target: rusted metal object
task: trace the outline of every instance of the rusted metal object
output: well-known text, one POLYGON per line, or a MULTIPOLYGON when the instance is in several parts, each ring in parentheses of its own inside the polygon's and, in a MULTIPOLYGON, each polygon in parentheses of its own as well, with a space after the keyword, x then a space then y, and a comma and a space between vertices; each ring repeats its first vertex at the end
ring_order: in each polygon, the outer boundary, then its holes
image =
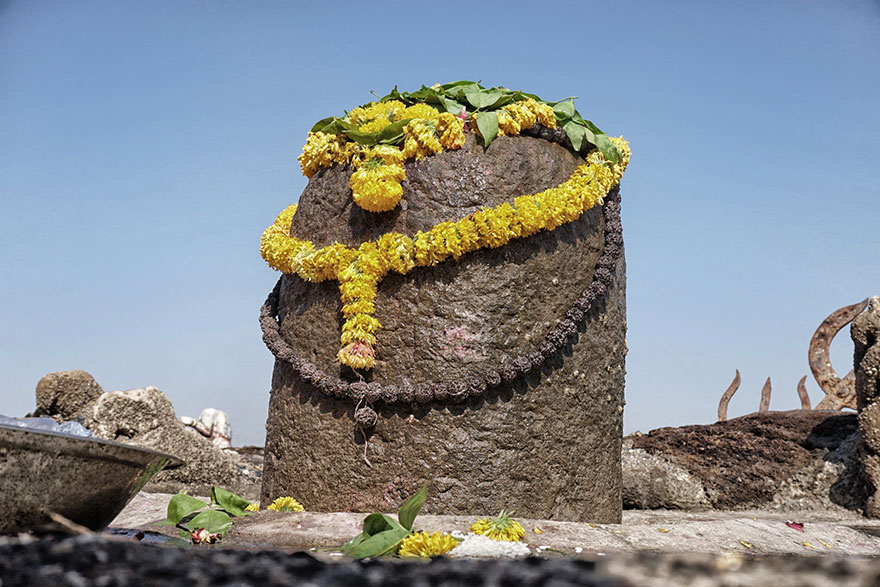
POLYGON ((808 357, 811 370, 818 385, 827 396, 817 404, 816 409, 824 409, 837 410, 844 408, 856 409, 855 380, 855 373, 851 370, 842 379, 837 375, 831 364, 829 351, 831 343, 835 335, 867 307, 868 299, 839 309, 828 316, 820 325, 815 332, 810 342, 808 357))
POLYGON ((811 401, 805 385, 805 382, 808 376, 804 375, 799 381, 797 387, 797 392, 801 402, 801 409, 808 410, 812 409, 811 405, 811 401))
POLYGON ((718 421, 727 421, 727 411, 729 402, 737 390, 741 382, 741 378, 740 373, 737 368, 735 377, 727 389, 722 396, 718 406, 718 421))
POLYGON ((759 406, 759 412, 767 412, 769 409, 770 400, 772 391, 771 380, 769 376, 765 382, 761 392, 761 398, 759 406))

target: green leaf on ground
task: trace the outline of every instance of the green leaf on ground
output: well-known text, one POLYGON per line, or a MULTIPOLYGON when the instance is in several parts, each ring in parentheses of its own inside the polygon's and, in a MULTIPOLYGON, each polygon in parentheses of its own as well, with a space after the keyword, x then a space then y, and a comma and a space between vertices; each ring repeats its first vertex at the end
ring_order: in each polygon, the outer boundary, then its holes
POLYGON ((166 519, 159 523, 163 525, 176 525, 185 517, 209 505, 208 503, 188 495, 181 493, 172 497, 167 508, 166 519))
POLYGON ((198 528, 203 528, 213 534, 219 533, 224 536, 234 523, 226 513, 216 510, 207 510, 198 514, 183 526, 191 532, 198 528))
POLYGON ((399 542, 405 538, 410 532, 402 528, 392 528, 373 535, 365 539, 358 541, 358 543, 348 547, 344 553, 356 559, 370 558, 392 553, 396 548, 399 542))
POLYGON ((222 508, 226 512, 233 516, 239 517, 251 514, 244 509, 251 505, 249 501, 227 490, 214 486, 211 491, 211 501, 222 508))

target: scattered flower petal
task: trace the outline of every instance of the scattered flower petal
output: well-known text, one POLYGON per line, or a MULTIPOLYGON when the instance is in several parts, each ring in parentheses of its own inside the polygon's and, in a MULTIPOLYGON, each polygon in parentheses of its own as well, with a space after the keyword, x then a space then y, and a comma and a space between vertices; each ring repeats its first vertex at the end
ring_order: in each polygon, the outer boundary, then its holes
POLYGON ((789 520, 785 522, 787 526, 795 530, 802 532, 804 532, 804 524, 796 521, 789 520))
POLYGON ((739 543, 748 549, 752 549, 753 547, 753 545, 743 540, 739 540, 739 543))

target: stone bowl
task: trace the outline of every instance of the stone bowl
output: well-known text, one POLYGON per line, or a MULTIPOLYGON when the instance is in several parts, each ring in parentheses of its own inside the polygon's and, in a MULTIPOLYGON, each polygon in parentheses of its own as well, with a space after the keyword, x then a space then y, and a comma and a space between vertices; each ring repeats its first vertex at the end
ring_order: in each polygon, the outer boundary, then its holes
POLYGON ((14 427, 0 424, 0 535, 42 529, 50 520, 50 513, 58 514, 75 523, 95 531, 104 529, 151 478, 164 468, 174 468, 183 465, 182 461, 170 455, 113 441, 71 436, 52 432, 14 427))

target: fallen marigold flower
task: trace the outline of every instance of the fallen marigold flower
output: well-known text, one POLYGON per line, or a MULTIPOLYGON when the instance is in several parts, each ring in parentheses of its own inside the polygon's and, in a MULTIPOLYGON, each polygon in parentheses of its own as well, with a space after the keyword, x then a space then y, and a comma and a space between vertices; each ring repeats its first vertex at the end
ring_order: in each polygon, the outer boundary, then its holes
POLYGON ((473 524, 470 528, 473 533, 485 536, 497 541, 521 541, 525 534, 523 527, 516 521, 511 518, 509 513, 501 510, 497 516, 493 518, 482 518, 473 524))
POLYGON ((293 498, 288 496, 276 498, 266 509, 268 510, 275 511, 302 512, 305 511, 303 505, 293 498))
POLYGON ((402 540, 397 554, 402 557, 417 557, 428 558, 445 554, 457 546, 458 542, 450 535, 446 533, 435 532, 432 534, 423 531, 414 533, 402 540))

